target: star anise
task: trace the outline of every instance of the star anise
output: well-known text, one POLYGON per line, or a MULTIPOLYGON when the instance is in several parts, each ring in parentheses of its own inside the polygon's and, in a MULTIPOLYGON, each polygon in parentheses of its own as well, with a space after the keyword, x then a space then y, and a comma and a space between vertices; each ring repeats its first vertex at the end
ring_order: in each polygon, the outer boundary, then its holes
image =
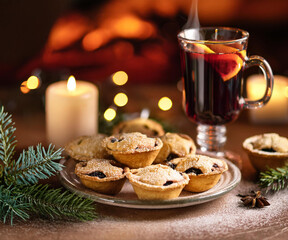
POLYGON ((269 206, 270 204, 265 197, 261 195, 261 191, 252 191, 251 194, 247 195, 244 195, 238 194, 239 197, 241 197, 241 200, 245 206, 251 206, 252 208, 256 207, 259 208, 263 208, 265 206, 269 206))

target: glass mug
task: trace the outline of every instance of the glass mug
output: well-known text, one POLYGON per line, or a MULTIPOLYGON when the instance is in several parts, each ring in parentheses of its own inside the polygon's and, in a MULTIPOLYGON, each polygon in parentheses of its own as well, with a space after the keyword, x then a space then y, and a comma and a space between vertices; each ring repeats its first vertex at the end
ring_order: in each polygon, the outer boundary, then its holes
POLYGON ((258 108, 264 106, 269 100, 272 94, 273 84, 273 74, 271 68, 266 60, 259 56, 253 56, 247 57, 246 53, 249 35, 247 31, 235 28, 219 27, 209 27, 205 28, 194 28, 181 31, 178 35, 178 39, 181 50, 181 65, 183 77, 183 106, 188 117, 191 121, 198 124, 197 131, 197 142, 202 152, 220 156, 224 156, 223 148, 226 141, 226 128, 225 124, 236 120, 241 110, 247 108, 258 108), (264 95, 261 99, 254 101, 243 98, 243 71, 252 66, 258 66, 262 71, 266 80, 266 90, 264 95))

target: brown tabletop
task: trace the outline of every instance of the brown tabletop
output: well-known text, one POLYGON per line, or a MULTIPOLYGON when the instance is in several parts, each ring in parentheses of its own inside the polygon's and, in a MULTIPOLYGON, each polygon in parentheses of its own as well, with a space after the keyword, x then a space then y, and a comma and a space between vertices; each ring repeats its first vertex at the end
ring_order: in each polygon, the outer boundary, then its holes
MULTIPOLYGON (((257 182, 257 173, 251 165, 245 153, 242 149, 242 143, 247 137, 266 132, 276 132, 283 136, 288 136, 287 124, 277 125, 259 125, 252 123, 249 119, 248 112, 244 111, 236 122, 227 125, 228 132, 226 148, 240 155, 241 159, 241 168, 242 178, 240 184, 230 192, 215 200, 197 205, 186 207, 157 210, 127 208, 95 203, 99 217, 93 221, 85 222, 52 221, 33 218, 26 222, 16 222, 14 226, 0 224, 0 240, 20 239, 24 240, 43 239, 59 239, 63 240, 86 239, 195 239, 288 239, 288 190, 283 190, 275 194, 268 194, 267 198, 271 205, 261 209, 249 209, 243 206, 237 194, 242 193, 248 193, 252 190, 258 190, 257 182)), ((196 125, 189 122, 181 110, 181 94, 173 87, 154 87, 147 91, 146 87, 138 88, 142 94, 132 92, 129 100, 134 98, 138 101, 136 106, 127 107, 126 111, 135 112, 141 108, 146 107, 144 103, 150 104, 151 115, 158 110, 151 104, 164 94, 173 98, 174 107, 170 111, 158 113, 158 117, 173 125, 178 131, 188 134, 195 140, 196 134, 196 125)), ((39 142, 46 144, 45 125, 45 115, 43 110, 15 113, 12 119, 16 122, 18 145, 18 150, 31 145, 35 145, 39 142)), ((56 186, 60 186, 58 178, 54 177, 48 181, 56 186)))

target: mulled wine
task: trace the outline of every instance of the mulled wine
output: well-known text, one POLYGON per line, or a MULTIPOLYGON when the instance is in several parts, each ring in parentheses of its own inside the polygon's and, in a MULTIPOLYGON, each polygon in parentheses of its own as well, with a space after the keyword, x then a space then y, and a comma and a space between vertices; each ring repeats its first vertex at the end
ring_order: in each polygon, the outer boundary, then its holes
POLYGON ((181 50, 181 61, 183 76, 183 103, 186 113, 190 120, 198 124, 197 129, 197 142, 202 152, 219 156, 225 156, 223 149, 226 139, 226 123, 233 121, 238 117, 240 110, 250 108, 259 108, 265 105, 269 100, 271 96, 273 87, 273 74, 270 66, 266 60, 260 56, 255 55, 248 57, 246 55, 249 33, 241 29, 225 27, 205 27, 203 28, 189 28, 182 31, 178 34, 178 38, 181 50), (242 77, 244 70, 253 66, 258 66, 262 71, 266 80, 266 91, 262 98, 257 100, 251 100, 244 98, 243 89, 244 82, 242 77))
POLYGON ((221 45, 222 46, 198 44, 191 44, 188 49, 181 49, 181 59, 183 74, 183 82, 184 86, 183 97, 183 104, 187 115, 192 121, 203 124, 212 125, 221 125, 236 119, 241 109, 239 98, 241 98, 241 84, 243 64, 246 52, 245 50, 240 50, 234 47, 221 45))

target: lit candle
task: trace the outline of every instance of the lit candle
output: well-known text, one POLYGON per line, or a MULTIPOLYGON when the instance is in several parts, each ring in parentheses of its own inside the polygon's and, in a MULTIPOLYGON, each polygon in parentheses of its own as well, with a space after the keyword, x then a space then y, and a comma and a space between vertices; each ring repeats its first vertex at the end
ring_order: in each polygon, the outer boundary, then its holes
MULTIPOLYGON (((263 107, 258 109, 254 109, 250 110, 250 116, 252 121, 256 123, 284 123, 288 122, 288 78, 283 76, 275 75, 274 78, 274 86, 271 98, 269 102, 263 107)), ((247 80, 247 91, 249 100, 254 100, 259 99, 263 96, 265 91, 266 85, 263 75, 251 75, 247 80)))
POLYGON ((51 84, 46 91, 46 127, 47 139, 49 143, 53 143, 57 147, 62 147, 71 140, 83 135, 92 135, 98 132, 98 88, 93 84, 88 82, 80 81, 76 81, 72 75, 67 81, 61 81, 51 84))

